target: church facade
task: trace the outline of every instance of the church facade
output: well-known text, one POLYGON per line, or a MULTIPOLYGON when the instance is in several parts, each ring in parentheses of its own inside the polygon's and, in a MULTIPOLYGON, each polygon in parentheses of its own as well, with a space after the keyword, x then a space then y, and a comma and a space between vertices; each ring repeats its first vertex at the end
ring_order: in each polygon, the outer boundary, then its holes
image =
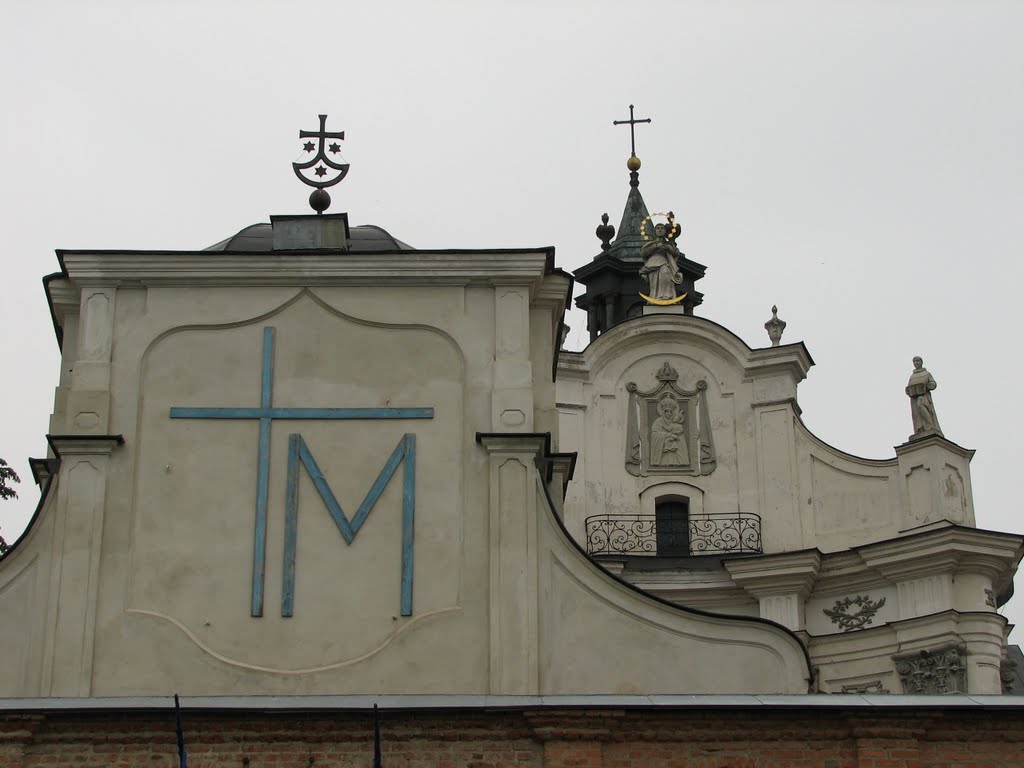
POLYGON ((183 689, 193 694, 461 694, 526 695, 658 692, 806 693, 814 683, 806 649, 797 634, 771 620, 693 610, 656 599, 597 566, 567 533, 559 513, 576 456, 559 449, 555 386, 559 336, 572 278, 554 267, 552 249, 471 252, 411 250, 377 228, 349 227, 346 215, 280 217, 204 252, 58 252, 63 270, 46 281, 64 354, 49 438, 54 456, 35 465, 46 492, 35 523, 4 561, 0 603, 25 621, 6 627, 0 642, 19 673, 3 681, 6 696, 134 696, 183 689), (636 663, 635 648, 646 648, 646 662, 636 663))
POLYGON ((711 611, 768 618, 798 633, 816 668, 815 690, 823 692, 932 693, 964 692, 998 694, 1014 682, 1014 664, 1007 656, 1006 622, 995 610, 1012 595, 1012 579, 1022 554, 1020 535, 978 529, 971 492, 970 461, 974 453, 943 436, 930 393, 937 385, 918 357, 908 385, 914 432, 889 460, 870 460, 848 454, 821 441, 803 425, 796 389, 814 362, 803 343, 780 344, 784 324, 773 309, 765 347, 753 349, 723 326, 692 314, 702 295, 687 292, 705 269, 677 252, 681 276, 677 302, 645 302, 635 285, 614 281, 615 273, 642 272, 650 262, 651 217, 639 190, 638 159, 630 164, 630 189, 616 239, 610 226, 598 229, 603 251, 576 274, 587 289, 576 301, 588 314, 592 342, 583 352, 561 352, 557 382, 560 448, 580 452, 564 506, 565 526, 596 560, 620 577, 666 600, 711 611))
MULTIPOLYGON (((802 423, 796 390, 814 362, 802 343, 780 343, 781 321, 768 324, 772 344, 753 349, 723 326, 695 315, 704 267, 679 253, 673 215, 656 227, 640 193, 636 157, 625 210, 617 232, 606 221, 598 229, 602 253, 577 272, 592 339, 581 353, 560 349, 574 277, 556 267, 554 249, 416 250, 378 227, 353 225, 314 192, 315 216, 278 216, 200 251, 58 251, 60 271, 43 279, 63 357, 45 458, 31 462, 42 496, 31 526, 0 563, 0 610, 19 619, 0 626, 0 650, 12 670, 0 680, 5 712, 21 725, 5 737, 25 766, 51 742, 87 746, 125 717, 144 731, 163 696, 180 690, 204 745, 240 728, 240 716, 273 727, 294 715, 268 715, 264 709, 329 712, 338 740, 362 739, 348 714, 379 700, 399 713, 397 737, 444 751, 439 712, 470 722, 472 749, 407 765, 661 765, 652 749, 726 751, 729 765, 787 765, 796 739, 819 764, 867 764, 873 750, 916 750, 924 765, 951 739, 941 720, 953 707, 972 723, 980 705, 1005 710, 1001 727, 1017 720, 1005 620, 995 608, 1009 597, 1024 538, 978 527, 971 493, 970 452, 943 436, 931 397, 936 382, 920 362, 908 384, 915 433, 888 461, 863 460, 821 442, 802 423), (642 739, 614 735, 610 718, 622 728, 655 723, 642 739), (899 695, 952 694, 941 705, 899 695), (699 735, 688 724, 698 713, 707 723, 699 735)), ((343 766, 361 761, 309 736, 301 747, 343 766)), ((291 755, 275 736, 247 731, 249 741, 291 755)))

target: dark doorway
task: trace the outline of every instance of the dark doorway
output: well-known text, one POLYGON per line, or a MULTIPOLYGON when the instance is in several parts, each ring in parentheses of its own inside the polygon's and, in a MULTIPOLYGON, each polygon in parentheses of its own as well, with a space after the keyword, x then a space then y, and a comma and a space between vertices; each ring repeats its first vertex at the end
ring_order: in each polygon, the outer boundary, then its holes
POLYGON ((659 556, 690 556, 690 550, 688 516, 688 500, 684 499, 658 500, 655 507, 656 519, 656 551, 659 556))

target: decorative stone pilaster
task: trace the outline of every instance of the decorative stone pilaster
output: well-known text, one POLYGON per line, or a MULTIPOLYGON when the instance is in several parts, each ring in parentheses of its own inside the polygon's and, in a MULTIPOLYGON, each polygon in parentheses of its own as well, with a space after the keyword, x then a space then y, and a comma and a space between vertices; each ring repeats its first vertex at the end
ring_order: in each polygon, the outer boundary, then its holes
POLYGON ((53 412, 50 419, 49 433, 66 433, 70 428, 67 415, 67 402, 76 361, 79 324, 80 302, 79 290, 67 279, 54 275, 54 279, 44 278, 44 284, 52 307, 62 354, 59 382, 55 392, 53 412))
POLYGON ((744 371, 744 377, 750 379, 757 468, 757 512, 763 520, 762 543, 766 551, 778 551, 803 546, 807 526, 799 502, 799 471, 796 447, 795 423, 800 412, 796 399, 797 386, 806 376, 812 362, 802 344, 751 350, 744 371))
POLYGON ((491 430, 530 433, 534 427, 533 374, 530 352, 530 301, 529 288, 525 286, 500 285, 495 287, 495 358, 493 368, 491 430))
POLYGON ((805 602, 818 576, 821 566, 821 553, 816 550, 806 550, 785 555, 774 555, 769 558, 747 558, 724 561, 724 565, 736 583, 759 600, 761 617, 781 624, 794 631, 805 630, 805 602))
POLYGON ((91 690, 94 636, 107 478, 110 453, 125 441, 120 435, 49 435, 48 440, 54 453, 60 460, 57 489, 54 551, 48 603, 51 610, 44 657, 41 691, 48 696, 90 696, 91 690))
POLYGON ((547 456, 551 437, 546 434, 478 433, 477 441, 489 454, 489 601, 490 609, 489 692, 495 694, 534 694, 539 693, 537 551, 538 462, 547 456))
POLYGON ((82 289, 79 327, 77 338, 77 351, 67 404, 67 430, 77 434, 102 435, 108 431, 110 403, 110 375, 116 288, 88 286, 82 289))

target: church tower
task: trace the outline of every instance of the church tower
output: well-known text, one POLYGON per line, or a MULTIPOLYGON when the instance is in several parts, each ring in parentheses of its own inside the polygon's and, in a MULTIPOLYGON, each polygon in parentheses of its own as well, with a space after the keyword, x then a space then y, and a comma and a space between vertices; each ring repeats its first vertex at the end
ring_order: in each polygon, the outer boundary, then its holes
MULTIPOLYGON (((608 213, 604 214, 596 233, 602 244, 600 253, 588 264, 575 271, 575 279, 586 288, 585 292, 576 298, 576 305, 587 312, 590 340, 624 320, 640 316, 645 302, 641 295, 647 292, 647 284, 639 271, 645 264, 640 252, 645 243, 644 233, 651 216, 639 188, 639 170, 642 164, 635 152, 634 124, 650 122, 650 118, 635 119, 630 105, 630 120, 614 121, 614 125, 629 124, 631 132, 631 155, 626 164, 630 174, 629 191, 618 229, 608 223, 608 213)), ((702 303, 703 294, 694 289, 695 282, 704 276, 705 266, 680 255, 677 260, 682 279, 678 292, 687 294, 680 303, 686 315, 692 315, 694 307, 702 303)))

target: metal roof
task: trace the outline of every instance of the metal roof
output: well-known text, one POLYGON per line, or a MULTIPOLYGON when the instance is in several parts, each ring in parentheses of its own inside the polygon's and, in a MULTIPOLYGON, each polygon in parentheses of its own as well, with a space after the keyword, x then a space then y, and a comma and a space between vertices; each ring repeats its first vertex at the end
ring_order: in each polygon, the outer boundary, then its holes
MULTIPOLYGON (((900 695, 824 694, 790 695, 571 695, 545 696, 515 695, 412 695, 304 695, 282 696, 189 696, 181 698, 182 708, 197 711, 340 711, 369 710, 376 704, 383 710, 528 710, 549 708, 682 709, 831 709, 838 708, 871 709, 1024 709, 1024 696, 1002 695, 900 695)), ((0 698, 0 712, 81 711, 133 711, 174 709, 174 696, 145 696, 141 697, 90 697, 0 698)))
MULTIPOLYGON (((234 235, 204 249, 208 251, 226 251, 259 252, 272 250, 272 225, 268 223, 257 223, 244 228, 234 235)), ((375 225, 361 225, 350 228, 349 249, 353 251, 378 251, 415 250, 412 246, 394 237, 384 229, 375 225)))

